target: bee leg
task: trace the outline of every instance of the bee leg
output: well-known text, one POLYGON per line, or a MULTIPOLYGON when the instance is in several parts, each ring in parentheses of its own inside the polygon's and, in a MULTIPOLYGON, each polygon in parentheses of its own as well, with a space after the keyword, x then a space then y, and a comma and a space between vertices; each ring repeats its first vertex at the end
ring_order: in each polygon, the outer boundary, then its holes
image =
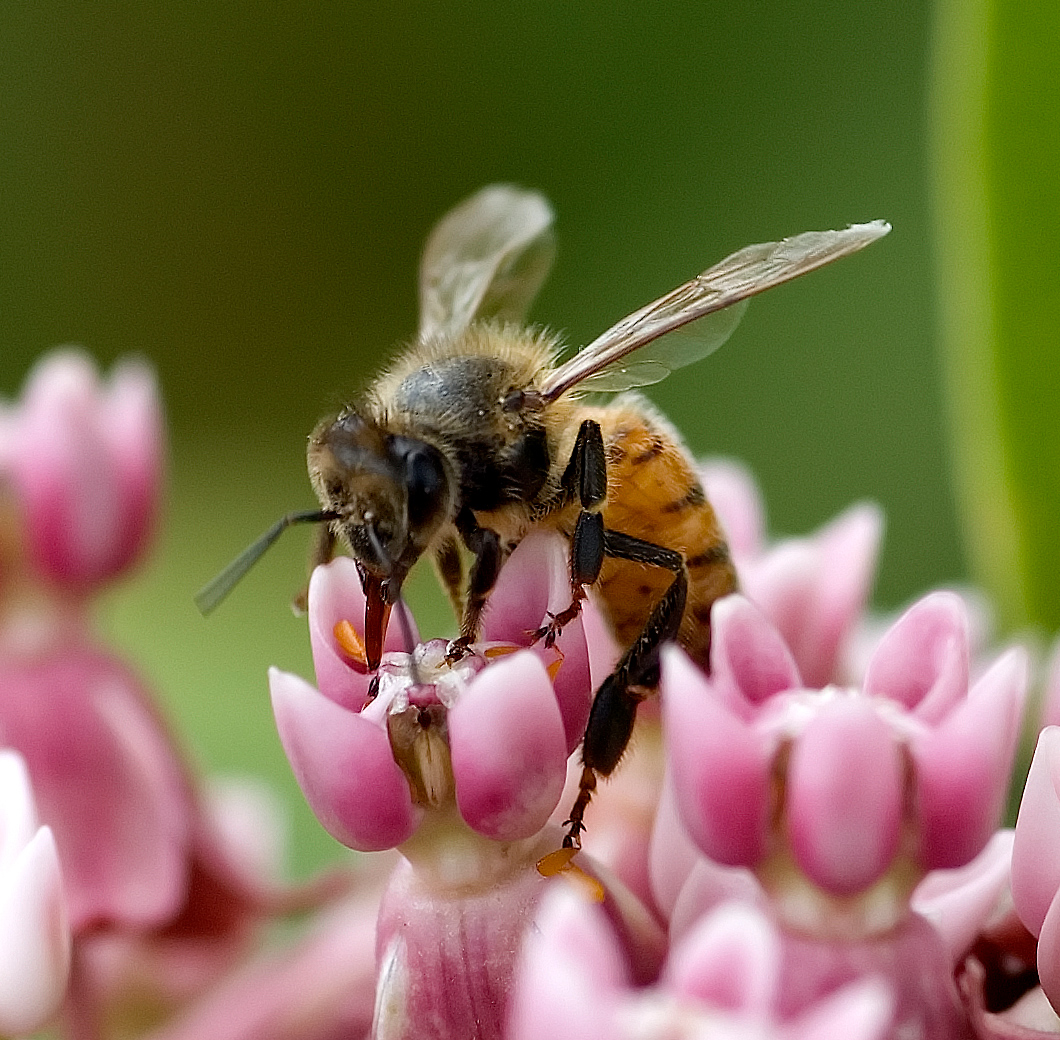
MULTIPOLYGON (((336 544, 336 539, 329 524, 321 524, 316 529, 315 535, 311 543, 307 567, 307 571, 310 576, 316 567, 330 562, 333 557, 336 544)), ((292 602, 292 608, 297 616, 302 616, 308 611, 308 583, 297 593, 292 602)))
POLYGON ((560 484, 571 493, 577 493, 581 507, 572 537, 570 558, 572 601, 567 609, 552 616, 549 623, 532 634, 534 640, 544 639, 546 646, 552 646, 562 629, 577 617, 586 596, 585 587, 594 584, 599 576, 605 555, 605 535, 601 510, 606 501, 607 487, 606 454, 601 429, 597 421, 586 419, 580 426, 570 461, 560 484))
POLYGON ((595 695, 582 744, 583 771, 577 798, 567 821, 568 830, 563 843, 565 847, 580 848, 580 835, 584 827, 584 815, 596 788, 598 776, 608 776, 617 766, 630 740, 639 703, 659 682, 659 651, 662 644, 676 637, 684 611, 688 586, 688 576, 683 554, 615 531, 606 530, 604 534, 604 549, 607 556, 663 567, 673 572, 674 579, 652 611, 641 634, 623 656, 615 670, 604 682, 595 695))
POLYGON ((467 594, 462 617, 460 637, 452 643, 447 658, 452 662, 460 659, 477 636, 483 610, 496 581, 504 559, 504 553, 498 533, 492 529, 480 527, 469 510, 461 513, 457 519, 458 528, 467 547, 476 556, 469 572, 467 594))
POLYGON ((437 573, 454 609, 457 618, 462 618, 464 610, 463 585, 464 577, 463 563, 455 538, 446 538, 435 552, 433 559, 437 573))

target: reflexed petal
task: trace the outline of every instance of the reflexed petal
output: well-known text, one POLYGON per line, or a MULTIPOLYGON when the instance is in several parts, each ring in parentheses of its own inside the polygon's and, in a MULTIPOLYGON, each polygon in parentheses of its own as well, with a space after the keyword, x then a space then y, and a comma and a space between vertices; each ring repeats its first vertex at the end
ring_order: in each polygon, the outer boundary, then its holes
POLYGON ((22 1036, 34 1031, 56 1012, 65 993, 69 971, 71 937, 56 847, 50 829, 40 829, 18 857, 0 876, 0 1036, 22 1036))
POLYGON ((920 839, 918 862, 926 869, 958 867, 970 861, 980 852, 996 828, 1003 806, 1017 741, 1027 676, 1026 652, 1018 647, 1003 655, 974 686, 966 699, 934 730, 915 736, 910 746, 916 769, 920 839))
POLYGON ((674 789, 680 816, 691 837, 707 855, 722 863, 732 865, 752 865, 766 852, 771 805, 768 756, 755 732, 718 702, 711 690, 711 684, 679 649, 667 648, 663 650, 661 687, 665 738, 670 755, 674 789))
POLYGON ((863 685, 866 693, 895 700, 927 723, 938 722, 967 691, 969 670, 968 653, 967 616, 963 601, 954 593, 938 592, 924 597, 907 610, 884 636, 869 663, 863 685))
POLYGON ((533 652, 523 652, 497 661, 478 674, 448 713, 448 731, 459 810, 468 824, 481 833, 501 841, 528 837, 540 830, 559 801, 566 773, 567 744, 559 709, 544 666, 533 652))
POLYGON ((387 732, 381 725, 336 704, 300 678, 273 668, 268 672, 274 712, 281 741, 305 797, 325 828, 341 843, 364 852, 393 847, 408 839, 417 826, 422 812, 413 805, 408 781, 394 759, 387 732))
POLYGON ((904 774, 898 750, 887 727, 866 698, 852 697, 830 703, 810 723, 793 746, 787 773, 787 824, 795 859, 808 877, 825 890, 841 895, 862 891, 881 877, 897 851, 900 830, 904 774))
POLYGON ((942 937, 949 951, 951 963, 957 964, 975 940, 976 936, 1002 903, 1009 884, 1013 839, 1013 830, 1003 830, 996 833, 981 853, 965 867, 930 872, 917 887, 912 898, 912 909, 928 920, 942 937))

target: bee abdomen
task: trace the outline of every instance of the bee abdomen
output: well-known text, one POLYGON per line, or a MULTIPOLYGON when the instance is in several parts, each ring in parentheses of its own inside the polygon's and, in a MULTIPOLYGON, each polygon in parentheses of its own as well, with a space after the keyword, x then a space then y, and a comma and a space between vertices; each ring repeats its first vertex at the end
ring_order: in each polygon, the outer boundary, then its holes
MULTIPOLYGON (((607 527, 679 552, 684 556, 688 575, 688 595, 677 640, 704 669, 709 665, 710 607, 716 599, 736 590, 736 575, 722 531, 692 463, 682 446, 655 422, 626 412, 607 432, 609 492, 603 515, 607 527)), ((619 560, 606 560, 597 586, 618 641, 628 647, 640 636, 651 610, 673 578, 665 569, 619 560)))

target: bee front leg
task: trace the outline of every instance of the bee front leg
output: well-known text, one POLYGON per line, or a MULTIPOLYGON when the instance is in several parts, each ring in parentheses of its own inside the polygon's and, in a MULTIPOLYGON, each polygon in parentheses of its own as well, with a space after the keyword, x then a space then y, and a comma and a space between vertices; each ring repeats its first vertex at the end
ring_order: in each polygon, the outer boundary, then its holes
POLYGON ((586 419, 580 426, 570 461, 561 482, 564 489, 577 494, 581 508, 572 534, 570 559, 572 602, 568 608, 552 617, 549 623, 532 634, 535 640, 544 639, 546 646, 552 646, 562 629, 577 617, 586 596, 585 587, 594 584, 599 576, 605 555, 605 536, 602 511, 607 496, 607 473, 606 454, 601 430, 597 421, 586 419))
POLYGON ((688 573, 682 553, 618 532, 604 531, 604 553, 610 557, 663 567, 673 572, 673 580, 650 614, 644 629, 596 693, 583 740, 581 753, 583 768, 578 795, 567 822, 568 830, 563 847, 579 848, 585 812, 597 787, 597 776, 608 776, 617 766, 630 740, 639 703, 659 682, 659 650, 664 643, 676 637, 685 608, 688 586, 688 573))
POLYGON ((452 662, 460 659, 477 636, 483 611, 499 574, 504 558, 504 554, 498 532, 478 525, 470 511, 463 511, 457 519, 457 525, 464 542, 475 557, 469 572, 468 585, 461 624, 460 637, 451 644, 447 657, 452 662))
MULTIPOLYGON (((307 571, 310 577, 317 566, 325 564, 331 561, 335 554, 336 538, 329 524, 325 523, 317 527, 316 532, 311 544, 308 560, 307 571)), ((301 616, 308 611, 308 583, 296 594, 292 601, 292 609, 296 615, 301 616)))

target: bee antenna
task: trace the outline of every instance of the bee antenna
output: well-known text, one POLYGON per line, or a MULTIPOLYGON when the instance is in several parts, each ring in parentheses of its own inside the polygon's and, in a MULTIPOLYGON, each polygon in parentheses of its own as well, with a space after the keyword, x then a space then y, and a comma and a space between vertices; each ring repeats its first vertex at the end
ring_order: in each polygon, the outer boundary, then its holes
POLYGON ((224 600, 234 587, 286 529, 294 524, 327 522, 339 518, 339 514, 331 510, 312 510, 289 513, 282 517, 238 556, 214 578, 203 587, 194 597, 195 604, 204 616, 208 615, 224 600))

